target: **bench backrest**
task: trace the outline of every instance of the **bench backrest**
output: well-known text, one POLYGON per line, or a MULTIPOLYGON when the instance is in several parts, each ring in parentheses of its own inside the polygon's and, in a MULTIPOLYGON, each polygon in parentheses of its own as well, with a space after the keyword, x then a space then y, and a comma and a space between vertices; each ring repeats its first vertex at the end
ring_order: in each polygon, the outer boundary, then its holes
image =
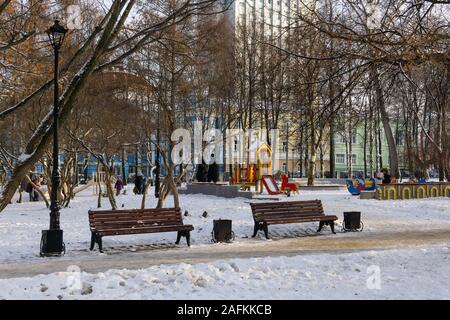
POLYGON ((312 200, 310 201, 297 201, 275 202, 254 203, 250 203, 252 211, 253 216, 256 220, 264 216, 279 215, 287 215, 291 214, 309 216, 313 216, 324 215, 322 204, 320 200, 312 200))
POLYGON ((121 227, 148 226, 183 225, 183 221, 180 208, 153 208, 151 209, 140 209, 118 210, 103 210, 99 211, 89 210, 89 222, 91 230, 98 230, 113 229, 121 227))

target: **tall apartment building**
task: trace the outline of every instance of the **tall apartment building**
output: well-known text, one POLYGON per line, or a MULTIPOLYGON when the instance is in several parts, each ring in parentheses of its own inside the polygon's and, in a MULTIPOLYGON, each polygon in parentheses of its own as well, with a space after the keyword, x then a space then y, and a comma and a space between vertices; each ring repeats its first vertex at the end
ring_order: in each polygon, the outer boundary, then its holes
POLYGON ((224 5, 230 7, 226 14, 229 18, 232 24, 238 30, 236 27, 255 27, 258 32, 262 32, 268 36, 275 36, 281 34, 284 28, 290 25, 295 17, 300 11, 304 3, 311 3, 315 0, 306 1, 294 0, 235 0, 230 4, 231 0, 225 0, 224 5))

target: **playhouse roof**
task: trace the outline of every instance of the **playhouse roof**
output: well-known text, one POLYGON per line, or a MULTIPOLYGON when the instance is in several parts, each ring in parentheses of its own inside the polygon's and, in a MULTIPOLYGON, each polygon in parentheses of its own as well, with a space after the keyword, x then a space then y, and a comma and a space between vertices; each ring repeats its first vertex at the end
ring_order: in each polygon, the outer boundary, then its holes
POLYGON ((249 151, 258 152, 263 149, 267 149, 271 151, 272 150, 270 146, 266 143, 259 140, 255 140, 251 145, 250 144, 249 151))

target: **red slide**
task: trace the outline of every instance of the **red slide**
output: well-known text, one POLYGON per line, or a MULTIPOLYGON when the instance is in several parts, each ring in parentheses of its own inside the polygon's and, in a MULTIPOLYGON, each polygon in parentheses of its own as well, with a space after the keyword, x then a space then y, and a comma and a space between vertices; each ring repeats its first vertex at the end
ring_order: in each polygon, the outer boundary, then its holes
POLYGON ((278 195, 281 193, 278 186, 276 181, 275 180, 272 175, 266 175, 262 176, 262 181, 269 195, 278 195))

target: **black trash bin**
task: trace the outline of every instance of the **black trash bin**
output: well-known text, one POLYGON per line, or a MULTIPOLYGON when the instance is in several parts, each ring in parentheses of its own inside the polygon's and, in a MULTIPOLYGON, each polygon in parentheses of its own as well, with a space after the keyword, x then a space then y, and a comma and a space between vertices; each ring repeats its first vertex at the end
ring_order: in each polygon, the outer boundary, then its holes
POLYGON ((229 242, 233 240, 234 240, 234 233, 232 230, 232 220, 224 220, 220 219, 218 220, 214 220, 213 222, 212 241, 215 242, 229 242))
POLYGON ((364 226, 361 220, 361 212, 355 211, 351 211, 353 212, 344 212, 344 219, 343 230, 346 231, 359 231, 359 232, 363 230, 364 226))

